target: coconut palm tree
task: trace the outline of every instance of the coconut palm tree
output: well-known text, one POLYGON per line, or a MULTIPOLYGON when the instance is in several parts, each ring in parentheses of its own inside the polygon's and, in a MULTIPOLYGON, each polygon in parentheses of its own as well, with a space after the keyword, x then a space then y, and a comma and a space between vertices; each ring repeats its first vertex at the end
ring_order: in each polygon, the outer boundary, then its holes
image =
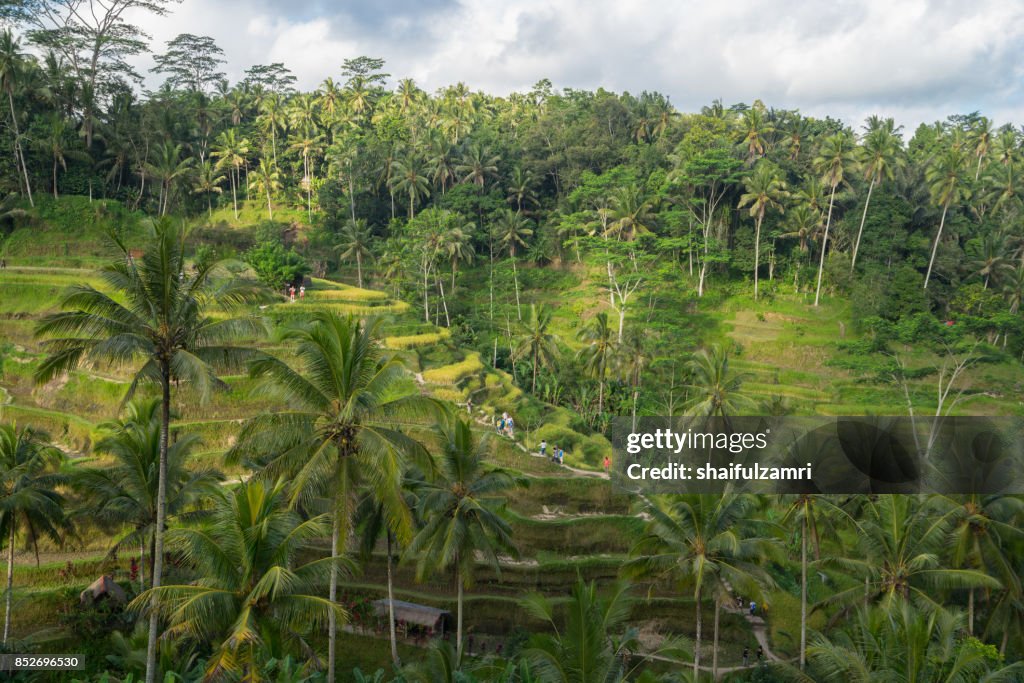
POLYGON ((193 194, 205 194, 207 198, 208 208, 208 216, 212 217, 212 202, 211 195, 216 194, 222 194, 224 190, 220 186, 225 179, 224 175, 220 173, 219 165, 214 165, 210 160, 204 160, 198 167, 192 188, 193 194))
POLYGON ((981 171, 983 162, 985 158, 992 150, 995 132, 993 124, 987 117, 980 117, 970 131, 969 135, 971 143, 973 147, 972 151, 977 160, 974 180, 978 181, 981 171))
POLYGON ((815 299, 815 306, 819 305, 825 255, 827 250, 836 191, 837 187, 844 182, 844 176, 846 172, 853 164, 853 150, 854 144, 850 135, 844 132, 830 136, 824 140, 817 156, 814 160, 814 165, 822 177, 822 182, 830 188, 828 211, 821 249, 815 299))
POLYGON ((74 149, 69 138, 71 131, 65 118, 59 114, 55 113, 48 117, 42 134, 34 140, 36 148, 50 157, 52 162, 51 181, 54 198, 59 198, 58 185, 58 169, 67 170, 67 159, 84 159, 87 155, 83 151, 74 149))
POLYGON ((938 155, 926 168, 925 176, 933 202, 942 207, 942 214, 931 253, 923 287, 927 289, 929 283, 948 210, 951 204, 959 202, 963 194, 961 177, 965 156, 962 150, 954 146, 950 146, 938 155))
POLYGON ((275 92, 268 92, 261 99, 258 106, 260 113, 256 123, 271 139, 273 167, 277 167, 278 163, 276 151, 276 135, 278 130, 283 128, 285 123, 285 115, 281 98, 275 92))
POLYGON ((766 137, 774 132, 774 128, 765 119, 764 105, 757 101, 755 105, 743 112, 740 124, 741 130, 744 136, 741 145, 747 151, 747 164, 752 165, 756 159, 764 156, 767 146, 766 137))
POLYGON ((451 416, 437 426, 438 450, 435 472, 418 487, 418 514, 424 525, 408 547, 409 554, 416 559, 417 577, 421 580, 437 571, 454 570, 457 585, 456 654, 460 661, 463 649, 463 589, 472 587, 478 554, 482 556, 500 573, 498 552, 515 555, 511 526, 500 514, 499 507, 504 501, 503 494, 514 488, 526 485, 525 479, 501 468, 488 467, 485 463, 489 451, 488 434, 479 439, 468 422, 460 416, 451 416))
POLYGON ((235 128, 230 128, 220 133, 216 139, 211 156, 219 159, 217 168, 228 168, 231 182, 232 195, 235 219, 238 219, 238 207, 237 188, 241 184, 240 169, 246 162, 246 157, 249 152, 249 144, 247 138, 238 139, 235 128))
POLYGON ((350 219, 345 224, 341 230, 337 247, 341 259, 349 261, 355 261, 357 268, 357 283, 360 289, 363 285, 362 266, 364 259, 371 260, 373 256, 370 247, 372 240, 372 234, 365 219, 358 219, 354 221, 350 219))
POLYGON ((532 170, 524 170, 518 166, 513 169, 508 190, 508 199, 515 202, 517 213, 522 213, 524 203, 529 204, 537 204, 537 196, 533 189, 534 181, 532 170))
POLYGON ((867 502, 857 517, 847 514, 845 520, 857 533, 857 552, 845 557, 827 557, 822 561, 864 578, 865 583, 833 594, 826 600, 826 604, 849 605, 859 601, 876 601, 884 605, 912 601, 939 609, 943 603, 942 590, 975 588, 998 589, 1003 586, 998 579, 978 570, 951 568, 942 563, 942 550, 948 544, 959 514, 959 510, 946 510, 939 514, 913 496, 887 495, 867 502))
POLYGON ((904 165, 904 159, 900 154, 902 147, 898 131, 892 118, 887 118, 882 125, 873 129, 866 135, 862 145, 859 149, 861 166, 863 170, 865 179, 869 181, 869 187, 861 220, 851 257, 851 273, 854 270, 862 234, 874 187, 885 179, 892 180, 894 169, 904 165))
POLYGON ((270 159, 262 158, 258 168, 251 176, 249 183, 249 187, 250 191, 254 191, 265 195, 267 200, 268 218, 272 220, 273 216, 273 208, 272 201, 274 193, 282 189, 282 184, 280 180, 280 174, 276 166, 270 159))
POLYGON ((814 240, 816 234, 821 224, 821 215, 805 204, 799 204, 790 213, 786 223, 790 230, 779 235, 781 239, 798 239, 798 249, 804 253, 810 253, 810 242, 814 240))
MULTIPOLYGON (((313 186, 313 168, 312 157, 321 151, 322 137, 315 132, 312 122, 306 122, 305 117, 314 115, 311 111, 301 110, 296 119, 302 122, 301 127, 308 132, 289 146, 289 151, 294 151, 301 154, 303 161, 303 174, 302 183, 306 190, 307 198, 307 217, 312 221, 312 203, 311 199, 313 186)), ((309 97, 303 100, 309 102, 309 97)))
POLYGON ((494 225, 494 233, 500 245, 508 251, 513 270, 514 282, 518 319, 522 321, 517 271, 515 258, 517 247, 526 247, 526 239, 533 234, 532 224, 520 214, 504 208, 494 225))
POLYGON ((651 233, 650 226, 654 219, 650 201, 645 198, 642 188, 636 184, 631 184, 620 188, 613 192, 609 199, 607 228, 603 232, 605 237, 613 237, 618 240, 632 241, 639 235, 651 233))
POLYGON ((698 681, 703 636, 702 603, 709 594, 715 601, 712 676, 717 679, 718 627, 721 604, 731 599, 732 591, 739 591, 744 595, 758 595, 773 585, 772 579, 759 563, 770 549, 771 540, 762 534, 752 515, 757 506, 756 497, 746 494, 725 493, 717 495, 695 494, 650 497, 645 508, 649 518, 644 535, 634 544, 623 570, 627 576, 643 577, 692 587, 696 608, 696 629, 693 676, 698 681))
MULTIPOLYGON (((254 317, 211 316, 215 307, 230 312, 263 299, 265 291, 253 283, 220 277, 220 262, 201 263, 191 273, 186 273, 184 233, 166 217, 153 223, 142 258, 133 258, 126 245, 117 237, 113 238, 120 257, 100 270, 100 276, 115 295, 106 294, 87 284, 71 287, 61 300, 63 311, 44 317, 36 329, 36 336, 46 338, 42 347, 49 353, 36 370, 35 381, 44 383, 82 366, 103 364, 136 368, 125 397, 128 401, 142 382, 158 383, 161 398, 160 449, 154 549, 153 587, 159 587, 162 579, 164 534, 167 506, 167 483, 172 383, 192 385, 198 399, 203 401, 220 383, 215 368, 238 367, 255 355, 250 349, 233 345, 236 341, 250 339, 265 332, 262 322, 254 317)), ((155 681, 157 609, 151 614, 147 658, 147 683, 155 681)))
POLYGON ((182 158, 182 145, 166 142, 156 147, 154 160, 146 164, 149 175, 160 182, 160 193, 158 201, 158 211, 161 216, 166 215, 170 198, 176 181, 183 176, 191 169, 192 159, 188 157, 182 158))
POLYGON ((685 405, 688 414, 704 417, 718 417, 726 420, 731 416, 740 414, 754 407, 754 401, 742 391, 742 382, 750 376, 746 373, 734 373, 729 370, 729 352, 719 345, 714 345, 707 349, 702 349, 695 353, 687 365, 692 379, 688 382, 689 398, 685 405))
POLYGON ((13 588, 14 551, 18 533, 24 533, 27 545, 35 549, 38 564, 38 541, 44 536, 57 543, 61 542, 62 533, 69 529, 64 512, 64 496, 58 492, 67 479, 58 472, 65 456, 58 450, 46 443, 43 436, 29 428, 18 429, 14 423, 0 425, 0 533, 7 543, 7 570, 3 643, 7 643, 10 632, 13 588))
POLYGON ((553 368, 559 356, 558 344, 558 336, 548 331, 552 316, 551 310, 543 303, 540 307, 531 303, 529 318, 525 323, 521 323, 522 332, 513 351, 513 356, 518 359, 528 357, 532 359, 532 374, 531 393, 535 393, 538 366, 543 365, 548 368, 553 368))
POLYGON ((460 227, 456 226, 440 235, 438 246, 441 253, 449 260, 451 269, 451 294, 455 292, 457 268, 460 263, 470 264, 475 256, 472 244, 473 223, 469 222, 460 227))
MULTIPOLYGON (((635 653, 642 648, 637 628, 629 625, 628 621, 637 602, 630 593, 630 584, 618 581, 611 588, 599 592, 594 582, 587 582, 578 577, 571 590, 564 612, 564 621, 556 617, 557 601, 538 593, 530 594, 519 603, 527 613, 547 624, 550 632, 538 633, 532 636, 522 654, 521 677, 513 680, 571 683, 587 681, 618 683, 628 680, 648 659, 635 653)), ((674 641, 669 647, 661 646, 655 656, 680 649, 674 641)))
POLYGON ((577 338, 587 344, 577 354, 577 358, 583 361, 585 368, 590 375, 598 380, 599 387, 598 402, 598 413, 603 415, 604 399, 604 390, 608 368, 614 356, 616 347, 615 334, 608 322, 607 312, 601 311, 578 333, 577 338))
POLYGON ((1014 315, 1024 308, 1024 261, 1018 261, 1016 265, 1006 264, 1003 269, 1004 284, 1002 292, 1009 305, 1009 312, 1014 315))
POLYGON ((429 197, 430 193, 429 181, 421 172, 420 161, 416 155, 410 154, 403 159, 395 160, 392 165, 391 183, 390 188, 393 193, 406 193, 409 198, 409 220, 413 220, 415 203, 418 199, 429 197))
POLYGON ((761 229, 764 217, 769 208, 777 208, 780 212, 784 211, 781 201, 786 195, 785 184, 776 166, 768 161, 762 161, 757 163, 752 174, 745 181, 746 192, 740 197, 738 208, 749 206, 749 215, 755 218, 755 238, 754 289, 755 301, 759 295, 759 273, 760 239, 761 229))
MULTIPOLYGON (((71 485, 83 498, 82 515, 103 525, 119 530, 128 529, 111 547, 110 554, 115 554, 127 547, 139 547, 140 563, 144 568, 139 577, 140 588, 144 588, 146 575, 153 576, 153 569, 160 459, 160 399, 131 400, 126 406, 124 418, 99 426, 101 436, 92 450, 113 460, 100 467, 85 467, 72 474, 71 485)), ((178 437, 167 449, 166 521, 182 518, 191 520, 199 516, 191 509, 213 490, 222 477, 218 471, 208 468, 196 468, 189 462, 199 441, 198 436, 186 434, 178 437)))
MULTIPOLYGON (((352 524, 355 493, 364 485, 383 505, 398 543, 407 544, 412 535, 412 517, 401 496, 403 478, 408 462, 427 458, 423 446, 403 432, 399 421, 434 416, 440 409, 437 403, 406 387, 407 370, 395 359, 383 359, 376 321, 364 322, 325 311, 317 311, 309 325, 287 331, 283 340, 293 348, 299 365, 295 368, 274 357, 259 358, 250 365, 250 375, 265 380, 266 390, 280 396, 290 409, 257 415, 243 426, 236 444, 226 456, 226 462, 254 461, 263 466, 263 477, 287 476, 291 482, 292 502, 297 504, 318 496, 327 499, 331 522, 331 558, 339 558, 346 546, 352 524)), ((337 625, 333 616, 329 616, 328 680, 332 680, 335 672, 337 625)), ((334 564, 329 583, 329 601, 335 603, 339 575, 334 564)))
POLYGON ((287 507, 288 493, 284 484, 250 480, 229 489, 220 488, 209 496, 213 506, 209 522, 198 528, 175 528, 168 532, 168 544, 196 569, 199 579, 191 584, 159 586, 142 593, 129 604, 129 610, 158 612, 168 624, 163 638, 186 638, 213 645, 213 653, 206 665, 206 681, 228 676, 246 680, 259 680, 260 670, 267 660, 290 654, 307 658, 312 648, 308 640, 333 615, 332 621, 344 620, 347 616, 340 606, 317 595, 331 573, 348 564, 334 557, 303 561, 313 543, 329 531, 329 514, 321 514, 306 520, 287 507))

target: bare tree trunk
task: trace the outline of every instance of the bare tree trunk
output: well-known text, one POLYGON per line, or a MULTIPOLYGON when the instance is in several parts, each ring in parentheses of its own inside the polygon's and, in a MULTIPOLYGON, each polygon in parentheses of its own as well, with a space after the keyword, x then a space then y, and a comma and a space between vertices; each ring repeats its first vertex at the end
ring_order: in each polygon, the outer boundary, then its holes
POLYGON ((400 667, 401 663, 398 655, 397 646, 396 627, 394 609, 393 579, 392 572, 392 538, 390 530, 387 533, 387 584, 389 607, 389 631, 392 661, 396 669, 400 667))
POLYGON ((759 214, 756 225, 755 238, 755 253, 754 276, 754 288, 755 302, 759 297, 759 264, 760 242, 760 235, 763 218, 763 214, 759 214))
POLYGON ((934 262, 937 252, 938 245, 940 241, 949 204, 948 199, 944 206, 939 228, 936 235, 932 251, 930 256, 929 263, 924 284, 924 289, 927 289, 934 262))
POLYGON ((801 542, 801 613, 800 636, 800 669, 804 669, 806 661, 807 619, 807 535, 808 531, 807 510, 807 506, 805 505, 802 525, 801 542))
POLYGON ((457 657, 457 661, 461 661, 463 646, 463 582, 458 570, 459 564, 459 558, 457 553, 455 559, 457 590, 457 641, 456 645, 457 657))
POLYGON ((718 673, 718 653, 719 633, 720 599, 716 598, 715 603, 715 610, 713 630, 713 643, 712 666, 712 678, 717 681, 718 673))
POLYGON ((819 304, 824 262, 826 253, 832 213, 834 204, 834 198, 836 185, 832 185, 829 208, 826 225, 826 230, 823 239, 820 258, 816 294, 814 305, 818 306, 819 304))
POLYGON ((696 602, 696 632, 694 644, 694 654, 693 677, 693 681, 699 681, 700 671, 700 653, 702 634, 702 623, 701 602, 699 593, 698 591, 696 602))
POLYGON ((24 177, 27 194, 30 202, 30 206, 34 207, 34 205, 29 178, 23 152, 21 147, 20 136, 13 100, 13 96, 10 90, 8 90, 8 96, 11 113, 15 142, 16 154, 21 166, 24 177))
POLYGON ((876 179, 872 178, 866 200, 864 208, 851 259, 851 264, 850 273, 854 271, 855 266, 862 234, 866 219, 866 217, 876 179))
POLYGON ((5 612, 3 636, 3 643, 6 644, 9 635, 11 616, 13 581, 14 554, 15 536, 15 530, 13 522, 10 525, 8 544, 8 552, 7 575, 5 597, 5 612))
POLYGON ((516 299, 517 313, 518 320, 522 321, 520 300, 516 264, 515 255, 511 253, 510 257, 513 265, 514 287, 516 299))
POLYGON ((155 683, 157 676, 157 642, 159 626, 159 607, 158 590, 161 586, 163 567, 164 541, 164 527, 166 523, 166 488, 168 449, 170 422, 170 368, 165 366, 161 370, 162 399, 161 412, 161 425, 156 520, 155 524, 152 581, 153 591, 150 607, 146 668, 146 683, 155 683))

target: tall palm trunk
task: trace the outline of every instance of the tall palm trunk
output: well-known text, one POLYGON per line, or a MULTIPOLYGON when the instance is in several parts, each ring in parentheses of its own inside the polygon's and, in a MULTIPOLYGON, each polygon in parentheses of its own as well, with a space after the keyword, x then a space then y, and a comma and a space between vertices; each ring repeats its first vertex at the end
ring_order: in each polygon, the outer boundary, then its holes
POLYGON ((451 328, 451 323, 447 306, 444 288, 443 287, 443 282, 444 278, 440 276, 439 272, 435 275, 438 286, 445 317, 446 327, 451 328))
POLYGON ((538 346, 535 344, 533 348, 533 363, 532 374, 531 393, 536 394, 537 367, 538 363, 538 346))
POLYGON ((937 252, 938 245, 940 241, 949 204, 948 198, 943 207, 943 211, 931 254, 924 284, 924 289, 927 289, 934 262, 937 252))
POLYGON ((510 254, 510 256, 513 267, 514 283, 517 311, 517 316, 520 321, 522 320, 520 299, 516 263, 514 252, 510 254))
POLYGON ((14 557, 15 531, 13 520, 9 520, 10 524, 8 543, 7 573, 5 597, 5 611, 3 637, 3 642, 5 645, 8 639, 11 616, 12 598, 14 557))
POLYGON ((808 530, 807 515, 806 504, 802 523, 801 542, 801 612, 800 635, 800 669, 804 669, 806 661, 807 619, 807 537, 808 530))
POLYGON ((361 265, 361 252, 357 251, 356 253, 357 271, 357 283, 360 288, 363 288, 363 283, 361 265))
POLYGON ((823 269, 829 234, 831 219, 834 203, 834 197, 837 184, 833 184, 831 190, 829 208, 827 217, 826 228, 823 239, 820 258, 816 293, 814 305, 819 306, 820 295, 823 273, 823 269))
POLYGON ((875 178, 873 177, 870 184, 864 208, 851 259, 851 264, 850 273, 854 271, 855 266, 862 234, 866 219, 866 216, 871 199, 873 189, 876 183, 875 178))
POLYGON ((237 190, 236 191, 238 170, 236 165, 233 173, 229 173, 231 181, 233 204, 234 216, 237 221, 238 218, 238 213, 237 190))
POLYGON ((56 157, 54 157, 52 169, 52 174, 53 194, 55 199, 59 198, 58 197, 57 174, 58 162, 56 157))
POLYGON ((329 601, 332 607, 329 613, 328 664, 327 681, 335 681, 337 626, 337 618, 333 608, 336 602, 339 576, 338 560, 340 551, 343 546, 341 537, 342 531, 342 518, 347 516, 346 510, 348 502, 348 460, 339 444, 339 451, 340 461, 337 475, 339 479, 336 486, 335 504, 333 514, 331 544, 331 556, 332 560, 329 584, 329 601))
POLYGON ((151 598, 146 666, 146 683, 155 683, 157 676, 157 641, 159 626, 159 616, 158 611, 159 603, 157 590, 161 585, 163 566, 164 530, 166 519, 166 485, 170 420, 170 370, 166 360, 161 362, 161 385, 162 393, 161 416, 161 429, 159 447, 158 483, 152 578, 153 593, 151 598))
POLYGON ((27 194, 30 202, 30 206, 34 207, 34 203, 28 174, 20 139, 20 134, 14 105, 12 92, 8 89, 8 96, 11 113, 13 132, 14 131, 16 155, 21 167, 24 177, 27 194))
POLYGON ((973 587, 969 590, 968 613, 968 635, 973 636, 974 634, 975 597, 975 591, 973 587))
POLYGON ((459 557, 457 552, 455 558, 457 589, 457 637, 456 641, 457 661, 461 661, 463 642, 462 638, 463 632, 463 583, 459 568, 459 557))
POLYGON ((392 536, 390 530, 387 533, 387 587, 389 607, 389 634, 392 660, 396 669, 400 668, 401 664, 398 654, 397 647, 396 625, 394 610, 393 578, 392 573, 392 536))
POLYGON ((719 629, 720 607, 721 609, 720 599, 716 598, 715 603, 715 611, 713 629, 713 644, 712 667, 712 678, 717 681, 718 673, 718 655, 719 633, 719 629))
POLYGON ((272 220, 273 215, 273 211, 271 198, 271 194, 269 188, 267 190, 268 218, 272 220))
POLYGON ((755 233, 755 252, 754 275, 754 286, 755 302, 759 297, 759 263, 760 241, 760 236, 764 212, 760 211, 758 216, 755 233))
POLYGON ((693 681, 699 681, 700 671, 700 653, 702 634, 702 623, 701 600, 700 592, 698 591, 696 597, 696 631, 694 645, 694 654, 693 677, 693 681))

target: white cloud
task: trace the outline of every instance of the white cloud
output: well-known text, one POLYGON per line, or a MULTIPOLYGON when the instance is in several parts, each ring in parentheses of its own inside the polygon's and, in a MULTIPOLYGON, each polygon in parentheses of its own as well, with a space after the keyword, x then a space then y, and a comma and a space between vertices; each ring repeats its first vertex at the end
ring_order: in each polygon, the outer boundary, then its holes
POLYGON ((557 87, 661 90, 683 109, 694 109, 719 96, 727 103, 761 98, 768 104, 820 115, 828 113, 855 122, 869 111, 901 117, 907 126, 977 109, 1019 122, 1024 118, 1024 3, 990 0, 962 3, 951 0, 849 0, 835 4, 812 0, 747 0, 669 3, 662 0, 457 0, 379 0, 373 5, 351 6, 265 0, 186 0, 169 17, 143 19, 158 52, 165 41, 184 31, 213 36, 228 55, 227 75, 235 81, 250 64, 282 61, 295 72, 301 88, 315 88, 327 75, 338 77, 341 60, 364 53, 384 57, 395 77, 411 76, 429 90, 459 81, 498 94, 528 87, 541 78, 550 78, 557 87))

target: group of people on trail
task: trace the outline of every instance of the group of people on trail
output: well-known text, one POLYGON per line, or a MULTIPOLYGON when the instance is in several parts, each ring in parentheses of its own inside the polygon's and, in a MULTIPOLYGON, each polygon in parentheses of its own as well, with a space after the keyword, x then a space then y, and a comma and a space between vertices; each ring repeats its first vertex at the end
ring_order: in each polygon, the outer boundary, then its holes
POLYGON ((287 289, 287 293, 292 304, 296 301, 296 294, 298 291, 298 296, 300 299, 304 299, 306 289, 304 285, 300 285, 297 291, 293 283, 287 289))
MULTIPOLYGON (((550 458, 553 463, 560 465, 564 464, 565 451, 556 445, 553 445, 553 449, 550 458)), ((542 439, 539 446, 540 455, 543 457, 548 457, 547 452, 548 445, 545 439, 542 439)))
POLYGON ((496 424, 496 430, 499 435, 504 435, 510 438, 514 438, 514 420, 507 412, 503 412, 501 417, 496 424))
MULTIPOLYGON (((745 645, 743 652, 743 667, 749 666, 750 662, 750 648, 745 645)), ((761 664, 764 660, 764 647, 759 645, 756 651, 757 662, 761 664)))

